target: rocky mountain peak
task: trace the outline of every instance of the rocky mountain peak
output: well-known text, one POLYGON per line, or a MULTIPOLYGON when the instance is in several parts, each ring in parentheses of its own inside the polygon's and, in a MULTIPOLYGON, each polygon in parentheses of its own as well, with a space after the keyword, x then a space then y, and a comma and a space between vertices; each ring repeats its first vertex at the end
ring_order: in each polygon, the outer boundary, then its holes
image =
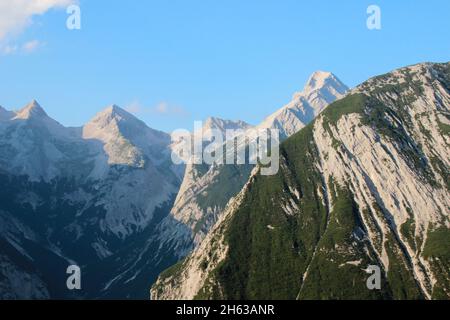
POLYGON ((103 110, 96 114, 92 120, 88 123, 108 124, 114 120, 117 121, 125 121, 142 122, 139 120, 133 115, 127 111, 118 106, 114 104, 107 107, 103 110))
POLYGON ((93 119, 88 122, 83 128, 83 136, 86 138, 99 138, 103 141, 111 141, 122 135, 128 135, 141 132, 142 133, 149 128, 143 122, 130 113, 116 105, 111 105, 95 115, 93 119))
POLYGON ((203 131, 209 131, 207 130, 217 129, 223 132, 227 130, 247 129, 251 127, 252 126, 243 121, 239 120, 235 121, 231 120, 226 120, 219 118, 213 117, 209 117, 204 123, 203 127, 203 131))
POLYGON ((279 129, 282 137, 288 137, 297 132, 309 123, 331 103, 343 97, 349 91, 348 87, 344 84, 331 72, 317 71, 311 75, 304 88, 303 91, 295 93, 290 103, 289 103, 264 120, 258 127, 266 128, 279 129))
POLYGON ((343 94, 348 90, 347 86, 340 81, 334 74, 330 72, 320 71, 316 71, 311 75, 304 88, 303 91, 304 94, 307 94, 317 90, 329 89, 331 87, 342 94, 343 94))
POLYGON ((16 113, 16 119, 22 119, 39 118, 43 118, 47 117, 47 115, 43 108, 40 105, 36 100, 33 100, 23 108, 16 113))

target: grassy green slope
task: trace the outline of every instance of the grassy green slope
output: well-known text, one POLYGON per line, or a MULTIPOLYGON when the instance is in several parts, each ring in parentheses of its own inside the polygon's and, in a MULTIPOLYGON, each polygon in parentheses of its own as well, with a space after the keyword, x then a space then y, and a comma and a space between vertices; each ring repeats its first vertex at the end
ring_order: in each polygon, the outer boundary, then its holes
MULTIPOLYGON (((383 291, 369 291, 366 286, 367 273, 363 270, 370 264, 380 265, 370 244, 364 238, 364 228, 361 223, 361 212, 353 200, 353 196, 350 190, 334 185, 332 181, 325 182, 316 168, 317 152, 313 137, 313 123, 285 142, 280 150, 286 162, 277 175, 268 177, 258 176, 241 206, 231 220, 226 236, 229 247, 229 253, 226 259, 214 272, 215 281, 214 288, 204 287, 198 298, 251 299, 339 299, 422 298, 421 293, 407 264, 401 257, 401 248, 397 243, 393 234, 387 234, 393 239, 386 248, 390 255, 393 267, 383 279, 383 291), (333 198, 333 210, 328 210, 317 193, 317 189, 325 187, 326 182, 334 194, 328 195, 333 198), (286 213, 282 206, 288 201, 295 201, 298 208, 293 216, 286 213), (299 201, 290 191, 293 187, 301 193, 299 201), (214 296, 209 296, 204 292, 215 292, 214 296)), ((367 121, 380 128, 384 125, 381 119, 374 118, 386 111, 380 103, 366 96, 360 94, 350 96, 330 106, 324 113, 326 123, 336 122, 343 114, 356 113, 365 113, 367 121), (365 106, 373 106, 368 114, 365 106)))
MULTIPOLYGON (((224 227, 225 239, 229 249, 226 257, 210 274, 204 286, 197 295, 198 299, 420 299, 424 296, 414 277, 410 260, 400 236, 422 257, 428 261, 437 281, 432 293, 434 299, 450 298, 449 229, 445 227, 445 221, 439 226, 431 227, 425 243, 423 237, 415 235, 415 223, 412 211, 409 219, 397 230, 390 220, 390 213, 376 202, 368 204, 365 209, 359 208, 355 201, 350 186, 336 184, 333 180, 325 181, 317 168, 319 158, 313 135, 315 121, 282 144, 280 152, 282 165, 278 174, 274 176, 256 176, 250 185, 243 202, 224 227), (372 291, 367 289, 366 280, 369 276, 364 270, 369 265, 383 265, 379 260, 379 254, 383 249, 389 262, 389 270, 382 270, 382 290, 372 291), (318 190, 328 190, 327 196, 333 204, 332 208, 327 207, 328 202, 319 195, 318 190), (369 240, 366 233, 370 230, 372 236, 369 240), (291 209, 285 210, 288 203, 291 209)), ((407 81, 400 82, 391 73, 378 77, 360 86, 367 94, 353 94, 332 104, 322 113, 324 129, 331 135, 333 142, 331 146, 342 154, 346 153, 338 137, 334 137, 331 129, 343 115, 360 113, 362 125, 370 126, 385 140, 390 141, 400 152, 403 159, 422 182, 434 187, 448 190, 448 170, 440 159, 425 156, 423 146, 411 132, 415 130, 411 109, 413 104, 425 91, 410 70, 415 70, 406 68, 398 70, 407 81), (439 182, 436 172, 440 175, 444 183, 439 182)), ((433 65, 433 80, 427 84, 434 87, 438 84, 449 92, 450 63, 433 65)), ((439 105, 434 113, 442 118, 448 116, 447 108, 439 105)), ((443 123, 439 125, 443 135, 449 135, 443 123)), ((427 137, 427 128, 420 128, 423 137, 427 137)))

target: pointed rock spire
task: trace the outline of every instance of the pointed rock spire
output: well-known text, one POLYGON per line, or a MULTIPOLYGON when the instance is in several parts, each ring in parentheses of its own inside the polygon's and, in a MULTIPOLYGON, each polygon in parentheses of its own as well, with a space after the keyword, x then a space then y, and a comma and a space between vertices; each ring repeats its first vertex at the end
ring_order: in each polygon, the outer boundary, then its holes
POLYGON ((43 108, 40 105, 36 100, 33 100, 23 108, 16 113, 16 119, 21 119, 40 118, 47 117, 47 115, 43 108))

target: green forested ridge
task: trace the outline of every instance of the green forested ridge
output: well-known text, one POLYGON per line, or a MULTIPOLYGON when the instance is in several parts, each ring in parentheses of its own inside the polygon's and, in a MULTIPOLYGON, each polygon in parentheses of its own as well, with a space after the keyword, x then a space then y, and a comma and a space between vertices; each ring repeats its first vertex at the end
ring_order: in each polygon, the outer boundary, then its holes
POLYGON ((213 181, 198 198, 198 205, 205 210, 209 207, 220 206, 218 207, 224 208, 230 198, 236 195, 242 188, 248 179, 250 173, 254 166, 252 165, 222 165, 213 181))
POLYGON ((433 262, 432 265, 433 270, 436 275, 438 283, 433 289, 433 298, 438 299, 448 299, 448 291, 450 287, 450 229, 441 226, 437 228, 430 228, 425 245, 423 256, 433 262))
MULTIPOLYGON (((315 166, 317 151, 312 137, 313 123, 282 145, 281 152, 285 164, 277 175, 268 177, 258 176, 251 186, 244 202, 235 214, 227 230, 226 239, 230 247, 228 257, 214 272, 224 298, 231 299, 283 299, 350 298, 361 297, 370 298, 391 297, 389 289, 381 292, 367 290, 365 282, 367 274, 359 267, 344 262, 360 260, 363 268, 375 261, 364 252, 364 243, 354 246, 353 239, 359 231, 360 225, 358 209, 352 199, 350 191, 340 189, 336 186, 329 186, 338 193, 330 195, 337 202, 329 214, 316 190, 323 187, 325 183, 315 166), (289 198, 296 199, 290 193, 289 185, 295 187, 299 192, 298 211, 292 216, 285 213, 281 204, 289 198), (308 267, 308 275, 302 283, 303 276, 308 267), (274 230, 269 230, 268 226, 272 226, 274 230), (343 246, 336 250, 335 246, 343 246)), ((358 105, 356 110, 354 103, 363 104, 364 96, 352 96, 327 110, 332 122, 339 117, 338 110, 345 114, 364 110, 358 105)))
MULTIPOLYGON (((410 217, 401 225, 396 226, 391 214, 382 201, 375 200, 361 209, 355 201, 354 185, 341 185, 331 178, 327 182, 317 168, 320 161, 314 138, 313 130, 318 121, 322 121, 324 129, 331 136, 332 146, 341 155, 352 156, 332 130, 343 116, 357 113, 360 117, 361 125, 372 127, 391 161, 396 161, 393 154, 383 142, 388 140, 420 182, 441 190, 448 188, 448 169, 443 161, 423 152, 431 132, 424 127, 419 129, 425 139, 418 142, 414 133, 418 119, 413 117, 412 107, 425 91, 423 84, 417 81, 416 75, 407 69, 399 71, 407 81, 400 81, 390 74, 373 79, 348 96, 332 104, 312 123, 284 142, 280 150, 280 170, 276 176, 266 176, 256 175, 250 184, 242 202, 237 209, 223 225, 225 244, 228 248, 226 257, 210 272, 202 289, 198 292, 197 299, 422 299, 426 297, 414 274, 410 254, 406 248, 412 248, 414 255, 424 257, 429 264, 437 281, 432 290, 432 298, 450 298, 450 231, 445 220, 438 226, 429 226, 428 236, 416 233, 415 214, 407 203, 402 203, 410 217), (388 259, 388 270, 382 270, 382 290, 367 290, 366 281, 369 275, 365 270, 369 265, 385 266, 379 259, 388 259), (327 196, 331 200, 332 208, 328 207, 327 196), (436 172, 444 179, 444 185, 437 176, 436 172), (325 195, 319 194, 320 189, 326 191, 325 195)), ((433 64, 434 79, 427 84, 439 82, 449 91, 450 64, 433 64)), ((448 116, 448 112, 437 106, 439 116, 448 116)), ((424 287, 430 292, 429 282, 424 281, 424 287)), ((444 127, 438 124, 442 134, 447 134, 444 127)), ((425 268, 419 261, 418 268, 425 268)), ((421 115, 430 119, 428 114, 421 115)))
MULTIPOLYGON (((386 236, 390 239, 384 244, 392 266, 382 280, 382 290, 369 291, 366 286, 368 275, 364 270, 370 264, 380 265, 371 246, 364 238, 365 232, 360 220, 363 214, 354 201, 350 190, 335 185, 333 181, 325 182, 315 167, 317 152, 312 133, 314 122, 283 143, 281 148, 282 160, 285 164, 277 175, 269 177, 257 176, 240 208, 236 212, 227 229, 226 240, 229 246, 229 254, 211 275, 214 279, 202 292, 215 292, 214 298, 239 299, 380 299, 419 299, 424 297, 415 280, 409 263, 404 257, 401 245, 392 230, 386 236), (294 186, 301 195, 296 214, 291 216, 284 212, 282 205, 288 198, 295 199, 290 193, 289 185, 294 186), (324 187, 327 182, 330 190, 335 190, 335 194, 329 194, 333 199, 334 206, 332 210, 325 208, 316 190, 324 187)), ((404 155, 412 167, 431 180, 429 168, 421 156, 420 147, 411 144, 402 127, 395 127, 386 118, 386 114, 403 120, 400 110, 387 107, 375 98, 355 93, 329 106, 323 113, 325 130, 330 123, 335 124, 344 114, 359 113, 362 117, 362 123, 371 126, 383 135, 404 147, 404 155)), ((410 233, 413 224, 410 220, 402 229, 409 241, 414 241, 410 233)), ((339 147, 338 141, 333 147, 339 147)), ((197 297, 205 298, 208 294, 197 297)))

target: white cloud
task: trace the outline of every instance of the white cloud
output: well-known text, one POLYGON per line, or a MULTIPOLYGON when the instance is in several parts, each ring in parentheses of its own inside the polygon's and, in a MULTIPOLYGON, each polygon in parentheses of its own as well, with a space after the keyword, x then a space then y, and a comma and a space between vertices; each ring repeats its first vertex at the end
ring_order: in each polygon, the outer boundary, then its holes
POLYGON ((35 39, 35 40, 28 41, 21 45, 15 44, 7 44, 3 46, 0 46, 0 54, 3 55, 7 56, 8 55, 12 55, 17 53, 26 54, 30 54, 34 52, 44 45, 45 44, 40 41, 35 39))
POLYGON ((142 106, 139 101, 135 100, 125 107, 126 108, 124 109, 133 114, 141 114, 143 110, 142 106))
POLYGON ((74 3, 74 0, 0 0, 0 40, 3 40, 7 36, 12 35, 16 35, 23 31, 25 27, 29 26, 32 22, 32 17, 36 15, 41 15, 53 8, 64 7, 74 3))
POLYGON ((38 40, 31 40, 33 41, 26 42, 22 47, 23 52, 27 53, 31 53, 35 51, 44 44, 38 40))
POLYGON ((0 47, 1 53, 4 55, 10 55, 16 53, 18 50, 18 46, 16 45, 5 45, 7 46, 0 47))
POLYGON ((187 116, 189 113, 183 108, 178 106, 172 105, 167 102, 159 102, 156 106, 152 107, 147 107, 143 105, 137 100, 135 100, 128 105, 125 109, 129 112, 138 115, 153 114, 171 116, 187 116))
POLYGON ((155 107, 155 111, 160 114, 165 114, 169 113, 169 106, 167 102, 161 102, 155 107))
POLYGON ((183 108, 178 106, 172 105, 166 102, 160 102, 154 109, 155 112, 162 115, 170 115, 185 116, 189 113, 183 108))

